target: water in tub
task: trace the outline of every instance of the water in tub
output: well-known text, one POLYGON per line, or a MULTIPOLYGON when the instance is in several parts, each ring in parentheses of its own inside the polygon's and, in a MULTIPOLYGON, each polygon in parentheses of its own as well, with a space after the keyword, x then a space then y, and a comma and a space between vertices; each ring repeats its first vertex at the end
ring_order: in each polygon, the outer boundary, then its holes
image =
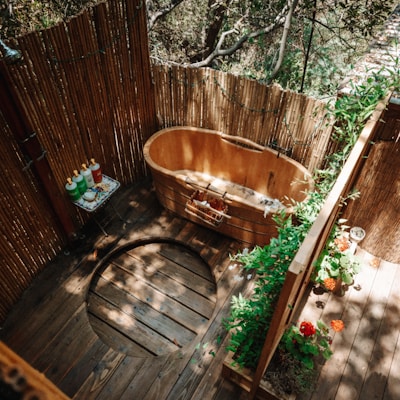
POLYGON ((264 206, 264 218, 270 213, 274 213, 285 207, 283 205, 278 199, 271 198, 263 194, 246 187, 227 180, 215 177, 201 172, 185 170, 175 171, 177 177, 194 186, 213 191, 221 195, 227 194, 230 196, 238 198, 245 201, 250 204, 258 206, 264 206))

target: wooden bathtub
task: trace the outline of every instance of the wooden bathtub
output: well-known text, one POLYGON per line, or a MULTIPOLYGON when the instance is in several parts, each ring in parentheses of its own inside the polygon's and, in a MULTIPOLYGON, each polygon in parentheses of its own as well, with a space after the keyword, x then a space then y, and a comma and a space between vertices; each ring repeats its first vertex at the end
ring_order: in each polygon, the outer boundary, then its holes
POLYGON ((301 201, 305 199, 307 190, 312 187, 312 179, 307 169, 297 162, 271 149, 259 145, 247 139, 234 136, 229 136, 217 131, 191 127, 170 127, 157 132, 149 138, 144 147, 144 156, 152 174, 155 190, 160 203, 166 208, 190 220, 251 245, 265 245, 277 232, 272 215, 283 208, 290 212, 290 199, 301 201))

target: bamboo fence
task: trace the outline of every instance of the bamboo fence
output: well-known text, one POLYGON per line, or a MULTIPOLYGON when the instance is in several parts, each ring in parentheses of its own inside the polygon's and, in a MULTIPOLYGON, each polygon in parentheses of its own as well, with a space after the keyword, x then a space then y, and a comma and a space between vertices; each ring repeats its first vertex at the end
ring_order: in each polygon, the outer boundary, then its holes
MULTIPOLYGON (((22 59, 14 64, 2 64, 1 73, 21 105, 19 112, 27 118, 33 130, 25 133, 28 142, 33 136, 42 147, 41 158, 45 157, 50 169, 50 181, 55 195, 78 232, 89 216, 71 204, 66 196, 64 186, 67 177, 84 162, 93 157, 99 161, 104 173, 119 180, 123 186, 131 184, 148 175, 142 151, 145 140, 160 128, 176 125, 188 125, 212 129, 247 138, 266 146, 270 146, 290 156, 304 165, 311 171, 321 166, 332 145, 330 139, 331 125, 326 116, 326 106, 323 102, 292 92, 282 90, 278 85, 267 86, 254 81, 206 68, 202 69, 151 64, 148 49, 145 6, 141 0, 123 2, 110 1, 102 3, 59 25, 18 38, 8 45, 21 51, 22 59)), ((4 320, 8 312, 35 277, 67 244, 67 237, 60 224, 59 217, 37 174, 37 159, 31 160, 26 151, 26 144, 18 140, 11 126, 6 108, 0 108, 0 165, 3 172, 0 176, 0 255, 2 263, 0 269, 0 321, 4 320)))

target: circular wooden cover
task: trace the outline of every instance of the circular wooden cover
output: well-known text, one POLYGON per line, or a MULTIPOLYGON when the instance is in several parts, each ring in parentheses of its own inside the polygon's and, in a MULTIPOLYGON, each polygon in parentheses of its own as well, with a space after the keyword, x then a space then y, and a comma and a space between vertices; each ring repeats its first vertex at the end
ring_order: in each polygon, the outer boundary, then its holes
POLYGON ((181 349, 192 342, 196 336, 204 332, 208 325, 216 303, 216 284, 209 267, 200 256, 183 245, 172 241, 159 241, 152 243, 133 245, 109 259, 96 273, 91 283, 88 295, 88 314, 91 325, 102 341, 114 349, 137 357, 161 356, 181 349))

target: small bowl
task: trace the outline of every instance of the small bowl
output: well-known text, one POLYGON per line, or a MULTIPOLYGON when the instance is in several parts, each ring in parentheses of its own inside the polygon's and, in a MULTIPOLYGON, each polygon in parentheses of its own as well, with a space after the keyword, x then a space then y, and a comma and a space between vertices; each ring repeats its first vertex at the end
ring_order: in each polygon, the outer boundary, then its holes
POLYGON ((95 200, 97 194, 95 192, 91 191, 86 191, 83 195, 83 199, 87 201, 91 202, 95 200))
POLYGON ((350 230, 350 240, 357 243, 364 239, 364 238, 366 234, 365 230, 360 227, 352 227, 350 230))

